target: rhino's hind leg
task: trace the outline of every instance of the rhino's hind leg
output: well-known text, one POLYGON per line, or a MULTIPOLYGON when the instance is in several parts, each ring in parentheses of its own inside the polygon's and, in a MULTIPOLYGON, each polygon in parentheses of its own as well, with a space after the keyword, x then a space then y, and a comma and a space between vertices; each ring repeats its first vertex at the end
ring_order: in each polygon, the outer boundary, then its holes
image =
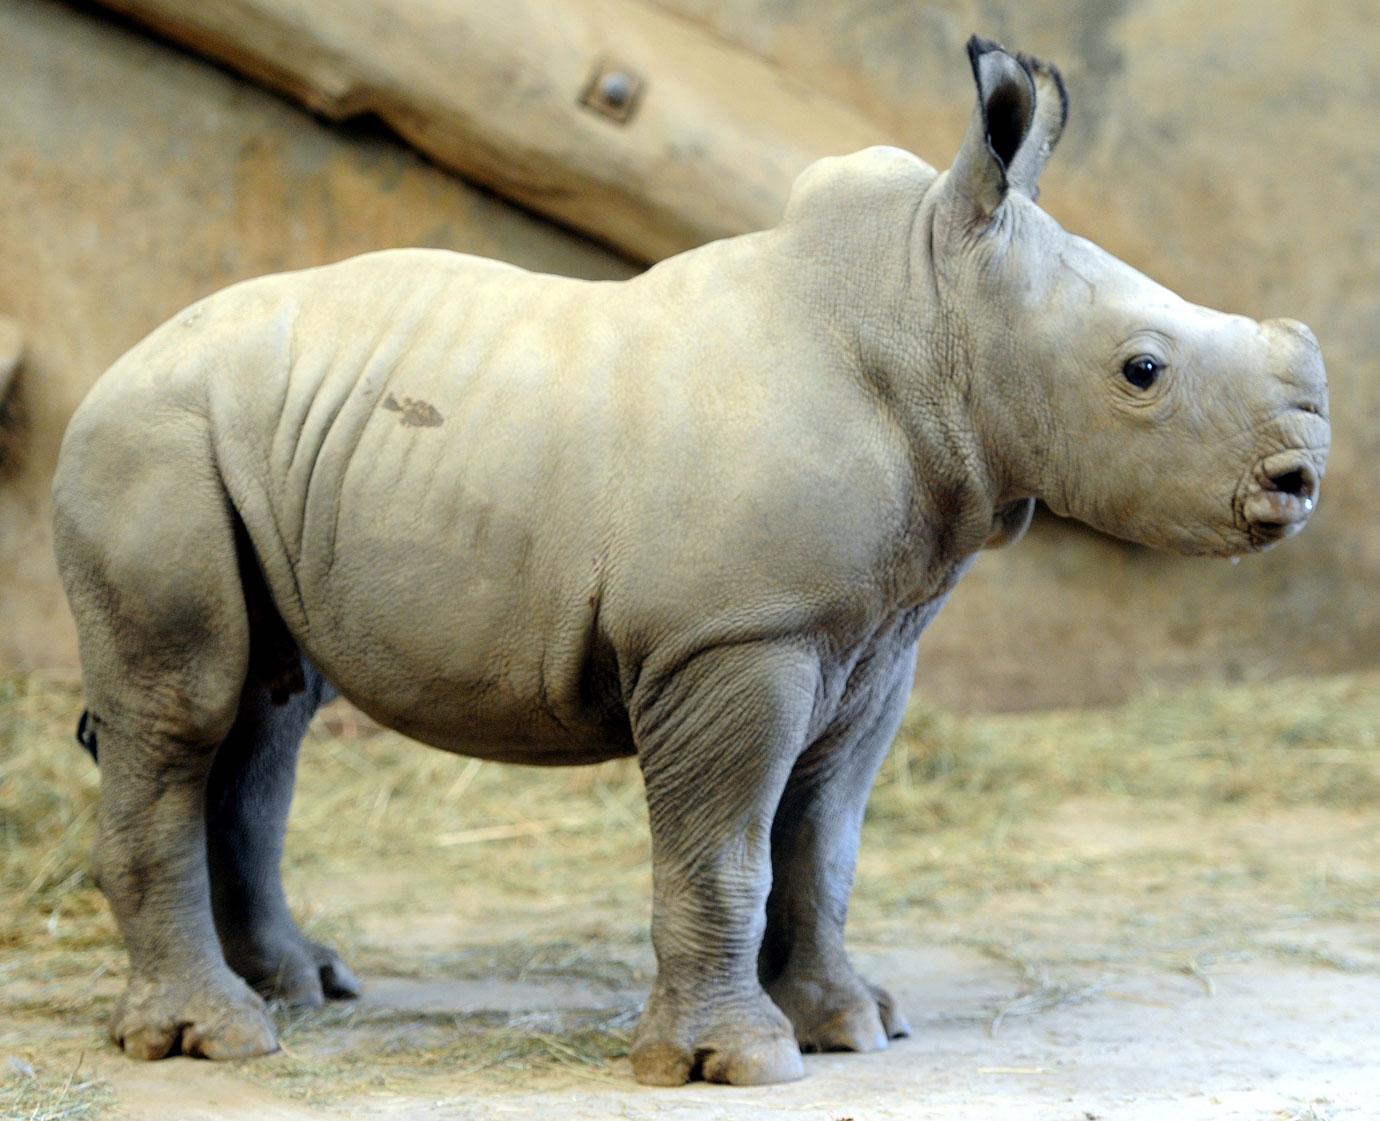
POLYGON ((886 1048, 889 1040, 910 1034, 907 1022, 889 993, 859 978, 844 949, 844 931, 865 805, 877 771, 899 725, 914 677, 914 649, 880 679, 854 719, 804 755, 790 778, 773 826, 773 888, 767 909, 768 919, 759 968, 766 990, 791 1020, 803 1051, 874 1051, 886 1048))
POLYGON ((291 692, 254 679, 246 686, 236 721, 217 756, 207 790, 207 838, 213 909, 217 929, 228 964, 261 994, 296 1006, 315 1007, 328 999, 357 997, 359 982, 334 950, 306 938, 289 912, 279 871, 300 743, 316 710, 329 696, 329 688, 315 669, 302 661, 294 647, 291 652, 297 679, 291 692))
POLYGON ((130 725, 114 717, 99 719, 101 800, 95 861, 97 878, 111 905, 128 947, 132 976, 111 1020, 111 1038, 132 1057, 152 1060, 178 1053, 215 1059, 243 1058, 277 1050, 276 1036, 261 999, 228 968, 217 943, 209 905, 201 811, 203 786, 212 748, 130 725))
POLYGON ((248 635, 233 538, 233 516, 207 458, 179 426, 159 428, 160 444, 104 443, 99 432, 81 442, 60 469, 56 491, 56 541, 59 563, 80 636, 90 730, 98 739, 101 788, 94 872, 121 928, 130 958, 130 980, 113 1016, 111 1035, 129 1055, 150 1060, 179 1053, 223 1060, 276 1051, 276 1036, 261 999, 228 967, 212 919, 206 857, 204 790, 217 748, 233 721, 246 670, 248 635))

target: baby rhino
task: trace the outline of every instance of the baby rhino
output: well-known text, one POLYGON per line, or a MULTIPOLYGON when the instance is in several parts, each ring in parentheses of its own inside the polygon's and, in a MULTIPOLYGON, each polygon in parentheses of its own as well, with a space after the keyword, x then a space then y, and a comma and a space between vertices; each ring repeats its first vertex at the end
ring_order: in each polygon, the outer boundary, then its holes
POLYGON ((444 750, 519 764, 567 765, 636 755, 650 805, 657 977, 631 1046, 638 1081, 764 1083, 800 1077, 802 1050, 877 1050, 908 1029, 891 996, 856 973, 844 951, 844 926, 865 801, 911 691, 917 640, 980 550, 1021 537, 1036 499, 1113 535, 1186 553, 1224 557, 1266 548, 1300 530, 1316 501, 1330 439, 1323 365, 1312 333, 1291 319, 1258 322, 1193 306, 1059 225, 1035 204, 1037 179, 1066 122, 1065 90, 1056 69, 975 38, 968 47, 979 98, 972 125, 947 173, 890 147, 817 162, 800 176, 778 228, 689 251, 621 284, 560 279, 448 252, 404 249, 240 284, 191 308, 130 351, 99 382, 71 421, 55 483, 57 554, 79 632, 88 708, 82 734, 102 767, 97 871, 128 946, 132 972, 111 1032, 130 1056, 236 1058, 275 1051, 274 1027, 257 992, 309 1005, 358 991, 336 953, 303 937, 285 903, 278 870, 299 742, 317 706, 338 692, 382 724, 444 750))

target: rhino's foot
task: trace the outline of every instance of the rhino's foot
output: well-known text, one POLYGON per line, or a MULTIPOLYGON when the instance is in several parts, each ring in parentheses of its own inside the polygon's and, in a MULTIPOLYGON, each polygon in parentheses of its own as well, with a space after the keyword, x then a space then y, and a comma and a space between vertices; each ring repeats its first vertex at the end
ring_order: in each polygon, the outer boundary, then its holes
POLYGON ((268 942, 249 947, 225 946, 227 960, 232 968, 262 996, 294 1007, 309 1008, 321 1007, 328 999, 352 999, 360 996, 360 983, 334 948, 307 939, 295 928, 268 942))
POLYGON ((273 1053, 279 1049, 276 1034, 262 999, 239 979, 227 973, 219 982, 163 980, 134 976, 118 1003, 111 1025, 111 1037, 132 1059, 155 1060, 178 1054, 215 1060, 240 1059, 273 1053))
POLYGON ((887 990, 879 986, 868 984, 868 988, 877 1003, 878 1011, 881 1016, 884 1029, 889 1040, 908 1038, 911 1034, 910 1025, 894 999, 887 990))
POLYGON ((879 987, 869 985, 853 974, 840 979, 825 979, 788 973, 767 987, 771 996, 791 1021, 801 1050, 808 1052, 852 1051, 871 1052, 886 1049, 890 1040, 910 1035, 909 1026, 889 993, 879 987))
POLYGON ((630 1056, 635 1078, 644 1085, 678 1086, 694 1079, 737 1085, 753 1085, 792 1081, 803 1077, 804 1070, 798 1045, 787 1019, 764 994, 748 1002, 689 1013, 677 1009, 673 1001, 654 994, 635 1034, 630 1056))

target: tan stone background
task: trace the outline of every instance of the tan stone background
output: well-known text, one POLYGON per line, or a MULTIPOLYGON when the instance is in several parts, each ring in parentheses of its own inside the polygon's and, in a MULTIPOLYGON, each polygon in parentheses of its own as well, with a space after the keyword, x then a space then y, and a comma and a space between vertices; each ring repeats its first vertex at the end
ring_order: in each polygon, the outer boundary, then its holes
MULTIPOLYGON (((1074 114, 1041 200, 1060 219, 1194 300, 1259 317, 1285 314, 1309 321, 1323 342, 1332 383, 1335 447, 1320 509, 1303 538, 1237 566, 1156 555, 1047 518, 1019 548, 984 557, 922 645, 921 689, 959 707, 1019 707, 1106 701, 1148 685, 1324 672, 1380 662, 1380 532, 1371 521, 1380 438, 1380 6, 1368 2, 1115 0, 913 3, 896 0, 657 0, 664 6, 765 57, 797 81, 855 107, 903 144, 943 166, 956 145, 973 97, 961 44, 974 29, 1061 63, 1071 86, 1074 114)), ((634 267, 604 250, 456 180, 366 122, 330 126, 235 76, 91 8, 46 0, 2 0, 0 21, 0 312, 21 322, 29 345, 18 398, 30 420, 20 463, 0 472, 0 670, 71 666, 74 641, 50 560, 46 491, 62 426, 86 387, 120 352, 183 305, 235 279, 397 244, 438 245, 505 258, 529 267, 589 276, 626 276, 634 267)))

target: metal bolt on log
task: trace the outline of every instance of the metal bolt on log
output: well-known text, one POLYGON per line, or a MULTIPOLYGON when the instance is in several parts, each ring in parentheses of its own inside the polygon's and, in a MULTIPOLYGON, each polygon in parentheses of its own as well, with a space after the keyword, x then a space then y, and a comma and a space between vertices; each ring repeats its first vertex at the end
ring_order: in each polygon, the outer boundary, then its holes
POLYGON ((580 96, 580 103, 618 123, 625 124, 631 119, 644 92, 645 82, 634 70, 603 59, 594 68, 580 96))

